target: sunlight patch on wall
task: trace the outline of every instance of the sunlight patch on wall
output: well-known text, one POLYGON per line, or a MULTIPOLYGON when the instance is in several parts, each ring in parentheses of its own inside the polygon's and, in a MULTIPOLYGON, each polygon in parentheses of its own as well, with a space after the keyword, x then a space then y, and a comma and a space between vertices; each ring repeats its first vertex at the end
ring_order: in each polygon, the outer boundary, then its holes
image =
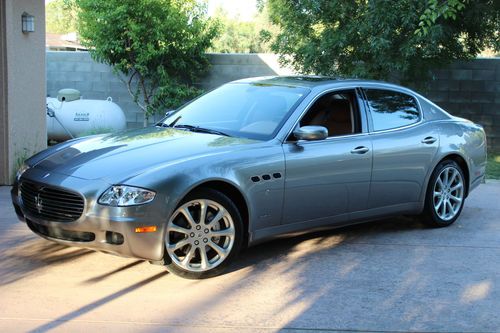
POLYGON ((466 303, 478 301, 483 299, 487 297, 491 289, 491 282, 489 281, 484 281, 474 284, 470 285, 466 288, 462 294, 461 298, 461 302, 466 303))

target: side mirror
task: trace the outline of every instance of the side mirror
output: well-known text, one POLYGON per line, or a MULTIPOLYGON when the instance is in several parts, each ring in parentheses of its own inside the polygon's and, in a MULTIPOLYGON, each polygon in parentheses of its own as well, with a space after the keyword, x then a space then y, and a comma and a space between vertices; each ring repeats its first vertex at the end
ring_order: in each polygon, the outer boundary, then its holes
POLYGON ((164 117, 166 118, 170 116, 177 111, 175 110, 170 110, 166 111, 166 112, 164 117))
POLYGON ((326 139, 328 136, 328 129, 322 126, 304 126, 296 129, 293 133, 295 137, 299 140, 305 140, 309 141, 322 140, 326 139))

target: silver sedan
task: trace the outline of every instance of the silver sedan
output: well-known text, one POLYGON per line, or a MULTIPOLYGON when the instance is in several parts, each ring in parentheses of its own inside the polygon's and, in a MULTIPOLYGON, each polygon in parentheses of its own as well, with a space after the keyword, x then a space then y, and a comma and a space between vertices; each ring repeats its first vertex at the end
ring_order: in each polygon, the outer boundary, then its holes
POLYGON ((204 278, 220 274, 242 248, 279 236, 358 223, 400 214, 420 215, 423 221, 434 227, 448 226, 458 218, 468 195, 485 178, 486 142, 484 128, 467 120, 452 116, 419 94, 400 86, 373 81, 339 80, 323 77, 298 76, 254 78, 237 81, 222 86, 169 113, 155 126, 126 132, 75 139, 52 147, 28 159, 18 173, 12 191, 13 204, 19 217, 33 232, 52 241, 145 260, 166 266, 169 271, 187 278, 204 278))

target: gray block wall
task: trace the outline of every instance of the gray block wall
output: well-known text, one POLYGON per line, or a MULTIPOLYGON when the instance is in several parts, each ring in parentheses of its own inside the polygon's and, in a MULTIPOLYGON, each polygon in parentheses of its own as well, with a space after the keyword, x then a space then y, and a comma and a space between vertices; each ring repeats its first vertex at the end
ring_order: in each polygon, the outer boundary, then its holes
POLYGON ((102 100, 110 97, 124 110, 128 122, 137 122, 142 121, 142 117, 136 120, 140 110, 133 101, 127 90, 125 85, 118 76, 114 74, 111 67, 92 60, 88 52, 81 52, 47 51, 46 55, 47 96, 56 97, 59 90, 65 88, 79 89, 84 99, 98 99, 102 100))
MULTIPOLYGON (((445 68, 433 72, 434 80, 429 83, 429 88, 423 94, 452 114, 467 118, 484 126, 488 136, 488 145, 491 151, 500 152, 500 57, 490 59, 477 59, 466 62, 456 62, 445 68)), ((47 93, 54 98, 60 88, 74 88, 80 90, 84 98, 91 99, 104 99, 110 96, 124 110, 130 127, 140 126, 142 122, 142 114, 128 93, 125 84, 114 74, 109 66, 94 62, 87 52, 72 52, 48 51, 46 59, 47 77, 47 93)), ((268 54, 209 54, 211 67, 207 75, 196 84, 207 90, 214 88, 229 81, 250 77, 272 75, 287 75, 292 74, 292 70, 279 66, 276 55, 268 54)))
MULTIPOLYGON (((109 96, 124 110, 129 127, 142 126, 143 118, 142 113, 129 94, 125 85, 109 66, 94 62, 88 52, 47 51, 46 63, 47 87, 47 95, 55 98, 59 89, 70 88, 78 89, 84 99, 105 99, 109 96)), ((271 75, 281 75, 292 74, 290 70, 278 66, 277 56, 272 54, 209 54, 209 58, 212 65, 209 72, 197 84, 205 90, 212 89, 224 83, 242 78, 271 75)))
POLYGON ((434 76, 435 80, 430 83, 429 90, 425 95, 430 99, 453 115, 464 117, 482 125, 486 130, 488 137, 488 145, 491 151, 500 152, 500 58, 492 58, 490 59, 477 59, 466 62, 456 62, 443 69, 434 71, 434 76))

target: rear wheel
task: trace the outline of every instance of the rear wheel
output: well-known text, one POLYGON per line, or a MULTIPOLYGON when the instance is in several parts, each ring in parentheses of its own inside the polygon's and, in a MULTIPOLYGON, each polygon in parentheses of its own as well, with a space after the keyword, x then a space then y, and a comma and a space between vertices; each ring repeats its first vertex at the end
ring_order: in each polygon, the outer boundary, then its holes
POLYGON ((460 166, 455 162, 451 160, 445 160, 438 165, 432 174, 426 194, 425 208, 422 216, 425 223, 434 227, 443 227, 452 224, 459 216, 462 210, 464 203, 466 190, 463 172, 460 166))
POLYGON ((221 273, 226 265, 237 256, 242 244, 243 234, 243 223, 237 208, 231 200, 223 194, 217 191, 209 189, 201 189, 188 195, 177 208, 169 219, 166 229, 165 242, 165 260, 167 269, 174 274, 187 278, 196 279, 212 277, 221 273))

